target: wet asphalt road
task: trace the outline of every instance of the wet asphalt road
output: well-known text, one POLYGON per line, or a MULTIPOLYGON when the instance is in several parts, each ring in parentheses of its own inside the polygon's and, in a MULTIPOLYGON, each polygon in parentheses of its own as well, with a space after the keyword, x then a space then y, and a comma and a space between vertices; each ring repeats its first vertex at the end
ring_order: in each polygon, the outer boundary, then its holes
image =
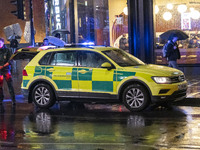
MULTIPOLYGON (((13 78, 15 90, 17 97, 17 103, 16 107, 12 107, 6 84, 4 85, 5 99, 3 107, 0 107, 0 150, 32 150, 36 149, 53 150, 131 150, 193 150, 200 149, 200 77, 188 77, 189 88, 188 91, 188 97, 186 100, 176 103, 171 107, 162 107, 152 106, 143 112, 135 113, 131 113, 121 105, 106 105, 84 104, 86 105, 67 103, 59 103, 49 110, 42 110, 38 109, 32 104, 27 104, 23 97, 22 98, 20 89, 21 79, 21 69, 14 70, 13 78)), ((19 68, 23 68, 24 64, 17 64, 19 68)))
POLYGON ((200 108, 198 107, 183 106, 161 107, 152 106, 143 112, 135 113, 131 113, 121 105, 101 105, 83 104, 63 103, 57 104, 52 108, 48 110, 41 110, 36 108, 31 104, 21 103, 17 103, 16 107, 12 107, 11 102, 7 100, 1 109, 0 118, 0 150, 13 150, 18 149, 27 150, 31 149, 60 150, 179 150, 177 149, 186 150, 200 149, 200 108))

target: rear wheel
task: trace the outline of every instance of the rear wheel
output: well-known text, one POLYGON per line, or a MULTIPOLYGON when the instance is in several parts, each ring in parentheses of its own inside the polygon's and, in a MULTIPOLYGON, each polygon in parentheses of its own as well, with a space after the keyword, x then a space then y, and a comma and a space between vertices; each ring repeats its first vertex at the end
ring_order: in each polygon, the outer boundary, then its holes
POLYGON ((32 93, 33 102, 37 105, 35 106, 37 106, 41 108, 48 108, 54 105, 55 103, 54 95, 52 89, 49 85, 42 83, 37 85, 36 85, 33 90, 32 93))
POLYGON ((133 112, 144 110, 148 105, 150 101, 148 93, 146 89, 142 86, 138 84, 132 84, 134 85, 130 85, 126 87, 123 93, 123 102, 127 109, 128 109, 133 112))

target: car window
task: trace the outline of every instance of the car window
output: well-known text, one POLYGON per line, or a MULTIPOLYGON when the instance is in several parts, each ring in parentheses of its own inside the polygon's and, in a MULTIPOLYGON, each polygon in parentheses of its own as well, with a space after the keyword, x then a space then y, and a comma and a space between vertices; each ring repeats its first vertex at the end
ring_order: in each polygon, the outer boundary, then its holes
POLYGON ((18 52, 14 54, 13 54, 10 59, 13 60, 22 60, 27 59, 31 60, 39 53, 37 52, 18 52))
POLYGON ((63 66, 76 66, 76 51, 62 51, 64 52, 60 52, 54 53, 54 54, 50 62, 50 65, 63 66))
POLYGON ((101 65, 105 62, 109 62, 105 57, 100 54, 96 52, 86 51, 82 51, 81 53, 80 51, 79 60, 79 66, 84 67, 100 68, 101 68, 101 65))
POLYGON ((49 53, 45 54, 39 62, 40 65, 47 65, 49 61, 49 59, 52 53, 49 53))
POLYGON ((141 60, 140 60, 130 54, 127 53, 122 50, 118 49, 113 49, 115 50, 111 50, 103 51, 103 53, 113 60, 116 63, 120 66, 124 67, 129 66, 145 65, 144 64, 141 60))

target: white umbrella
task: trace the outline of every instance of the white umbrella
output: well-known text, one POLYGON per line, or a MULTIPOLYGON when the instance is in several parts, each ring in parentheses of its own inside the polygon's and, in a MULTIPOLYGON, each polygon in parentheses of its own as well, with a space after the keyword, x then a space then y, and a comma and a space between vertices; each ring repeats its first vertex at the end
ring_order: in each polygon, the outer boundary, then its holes
POLYGON ((64 47, 64 46, 66 43, 64 41, 59 39, 59 38, 51 36, 47 36, 46 38, 48 39, 49 43, 55 45, 55 46, 64 47))

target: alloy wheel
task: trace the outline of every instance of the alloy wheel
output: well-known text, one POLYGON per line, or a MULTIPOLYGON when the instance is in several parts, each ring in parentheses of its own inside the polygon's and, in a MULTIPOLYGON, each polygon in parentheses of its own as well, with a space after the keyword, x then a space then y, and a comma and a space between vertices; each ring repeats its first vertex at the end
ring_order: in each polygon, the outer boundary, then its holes
POLYGON ((132 88, 128 90, 126 94, 126 101, 128 105, 132 108, 138 108, 142 106, 144 102, 144 98, 145 100, 143 92, 139 89, 137 88, 132 88))
POLYGON ((36 100, 37 104, 42 105, 47 105, 50 101, 50 94, 49 90, 45 87, 38 87, 36 91, 35 92, 35 102, 36 100))

